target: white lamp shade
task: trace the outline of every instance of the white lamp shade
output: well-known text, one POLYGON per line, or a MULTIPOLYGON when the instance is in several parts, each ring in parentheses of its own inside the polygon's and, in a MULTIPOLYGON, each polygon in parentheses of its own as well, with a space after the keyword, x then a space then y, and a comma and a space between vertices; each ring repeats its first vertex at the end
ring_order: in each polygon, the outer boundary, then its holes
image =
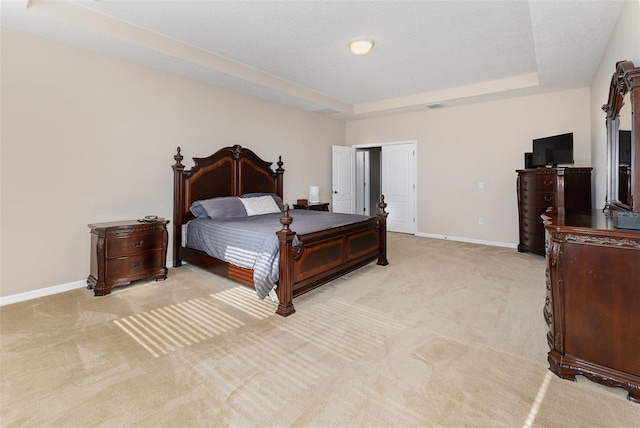
POLYGON ((319 201, 319 186, 310 186, 309 189, 309 203, 318 203, 319 201))

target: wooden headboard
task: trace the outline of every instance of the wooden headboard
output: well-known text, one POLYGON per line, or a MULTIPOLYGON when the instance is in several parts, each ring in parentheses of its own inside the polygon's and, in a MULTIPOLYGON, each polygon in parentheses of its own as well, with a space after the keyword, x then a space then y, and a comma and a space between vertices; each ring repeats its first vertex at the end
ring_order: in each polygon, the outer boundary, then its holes
POLYGON ((283 197, 283 172, 281 155, 277 163, 278 167, 274 172, 271 168, 272 162, 267 162, 258 157, 254 152, 239 145, 231 147, 226 147, 205 158, 193 158, 194 166, 189 170, 185 171, 185 167, 181 162, 183 158, 180 147, 177 148, 177 153, 174 157, 176 162, 172 167, 174 171, 174 211, 173 215, 174 243, 174 249, 182 245, 182 226, 195 217, 190 211, 190 206, 194 201, 226 196, 239 196, 246 193, 264 192, 273 193, 283 197))

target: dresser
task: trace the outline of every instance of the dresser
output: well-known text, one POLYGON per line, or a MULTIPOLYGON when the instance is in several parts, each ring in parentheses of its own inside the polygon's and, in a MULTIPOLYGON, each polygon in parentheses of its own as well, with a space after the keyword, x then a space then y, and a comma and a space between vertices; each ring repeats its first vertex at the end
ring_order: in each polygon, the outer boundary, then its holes
POLYGON ((553 211, 544 216, 547 233, 547 261, 546 296, 543 311, 548 330, 547 339, 550 350, 547 356, 551 371, 565 379, 575 380, 577 374, 605 385, 620 387, 627 391, 629 400, 640 403, 640 341, 638 337, 640 326, 640 230, 615 229, 613 218, 597 210, 563 216, 553 211))
POLYGON ((591 174, 592 168, 570 168, 564 167, 546 168, 517 169, 517 198, 519 218, 519 243, 517 248, 519 252, 530 252, 545 256, 545 231, 541 216, 549 208, 554 208, 561 214, 590 210, 592 206, 591 197, 591 174))
POLYGON ((148 279, 163 280, 167 278, 166 258, 168 238, 167 228, 168 220, 160 218, 154 221, 147 221, 133 220, 93 224, 89 224, 91 239, 90 274, 87 279, 88 288, 93 289, 96 296, 109 294, 113 287, 123 286, 140 279, 148 279))

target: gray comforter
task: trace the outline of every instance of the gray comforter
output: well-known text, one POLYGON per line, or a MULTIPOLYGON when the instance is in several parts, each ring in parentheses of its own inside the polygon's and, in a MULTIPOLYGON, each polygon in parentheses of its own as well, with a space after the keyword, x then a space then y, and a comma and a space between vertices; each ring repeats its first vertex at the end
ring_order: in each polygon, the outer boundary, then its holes
MULTIPOLYGON (((282 229, 279 219, 283 213, 273 213, 225 220, 195 219, 189 222, 187 226, 187 247, 205 252, 209 255, 241 267, 254 270, 254 283, 256 291, 260 299, 265 298, 274 287, 279 277, 278 263, 279 255, 279 242, 275 233, 282 229)), ((300 210, 291 210, 290 214, 294 219, 291 229, 299 234, 345 225, 368 219, 369 216, 300 210)), ((297 242, 297 235, 294 240, 294 246, 297 242)))

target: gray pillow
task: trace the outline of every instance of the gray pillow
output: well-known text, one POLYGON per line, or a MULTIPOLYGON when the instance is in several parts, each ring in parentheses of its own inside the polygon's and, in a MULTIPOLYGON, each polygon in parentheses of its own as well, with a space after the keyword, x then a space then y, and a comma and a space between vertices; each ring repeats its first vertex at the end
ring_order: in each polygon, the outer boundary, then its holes
POLYGON ((250 198, 266 196, 268 195, 272 197, 276 203, 279 208, 281 212, 284 212, 284 205, 283 201, 281 197, 274 193, 268 193, 262 192, 260 193, 247 193, 240 196, 240 198, 250 198))
POLYGON ((193 202, 189 210, 198 218, 207 218, 223 220, 228 218, 245 217, 247 216, 244 206, 239 197, 229 196, 231 197, 220 197, 197 201, 193 202))

